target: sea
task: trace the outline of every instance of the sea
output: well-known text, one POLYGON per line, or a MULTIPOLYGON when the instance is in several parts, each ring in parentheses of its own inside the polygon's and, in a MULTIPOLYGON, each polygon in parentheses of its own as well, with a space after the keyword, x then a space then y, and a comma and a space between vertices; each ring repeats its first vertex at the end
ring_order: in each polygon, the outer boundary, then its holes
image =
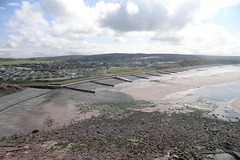
MULTIPOLYGON (((240 112, 236 109, 231 106, 230 105, 231 102, 237 99, 240 99, 240 79, 237 81, 209 86, 199 88, 179 93, 173 96, 172 97, 171 95, 172 101, 178 102, 182 102, 181 103, 188 108, 193 108, 202 109, 208 111, 208 116, 217 118, 228 121, 239 121, 240 119, 240 112)), ((193 73, 182 76, 185 78, 190 78, 196 76, 206 76, 223 73, 224 73, 227 77, 229 72, 238 72, 240 75, 240 66, 238 65, 229 66, 225 66, 209 68, 205 69, 205 68, 197 70, 198 72, 193 73)))

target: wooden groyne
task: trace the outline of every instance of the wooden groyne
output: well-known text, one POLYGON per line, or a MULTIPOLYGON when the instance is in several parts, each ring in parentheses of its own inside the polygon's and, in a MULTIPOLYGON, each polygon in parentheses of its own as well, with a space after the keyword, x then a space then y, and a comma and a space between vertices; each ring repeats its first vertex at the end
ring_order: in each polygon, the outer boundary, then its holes
POLYGON ((161 74, 170 74, 170 72, 167 72, 160 70, 155 71, 161 74))
POLYGON ((77 91, 85 92, 90 93, 94 93, 96 92, 92 90, 88 90, 76 88, 65 86, 63 86, 63 88, 72 90, 77 91))
POLYGON ((107 86, 108 86, 115 87, 113 86, 115 85, 106 83, 95 81, 89 81, 89 82, 102 85, 107 86))
POLYGON ((132 81, 126 78, 118 76, 113 76, 112 78, 123 81, 128 82, 132 82, 132 81))
POLYGON ((150 78, 138 75, 132 75, 130 76, 135 76, 135 77, 144 79, 148 79, 150 78))
POLYGON ((160 76, 162 75, 151 73, 153 72, 145 72, 145 74, 152 76, 160 76))

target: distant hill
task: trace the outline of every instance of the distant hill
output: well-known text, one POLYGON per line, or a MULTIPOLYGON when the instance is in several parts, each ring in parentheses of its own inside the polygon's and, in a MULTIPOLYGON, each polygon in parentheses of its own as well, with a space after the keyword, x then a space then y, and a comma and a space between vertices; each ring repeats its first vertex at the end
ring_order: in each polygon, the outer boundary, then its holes
POLYGON ((161 62, 178 61, 182 61, 186 62, 187 61, 191 61, 191 63, 196 63, 196 61, 198 61, 197 63, 203 64, 216 63, 226 64, 235 63, 239 63, 240 61, 240 57, 235 56, 235 57, 231 56, 225 57, 227 56, 213 56, 193 55, 172 54, 148 54, 138 53, 134 54, 120 53, 111 53, 109 54, 88 55, 71 55, 67 56, 49 57, 32 58, 29 60, 48 61, 58 61, 71 63, 72 62, 96 62, 100 63, 113 62, 126 62, 147 61, 157 61, 161 62), (195 60, 195 62, 192 61, 195 60))
POLYGON ((7 61, 11 61, 13 59, 7 58, 0 58, 0 62, 7 61))
POLYGON ((199 56, 186 55, 168 54, 131 54, 117 53, 112 53, 110 54, 106 54, 89 56, 85 56, 80 59, 83 61, 89 61, 106 62, 129 61, 148 61, 148 59, 150 60, 155 59, 159 61, 172 61, 181 60, 190 59, 198 57, 199 56))
POLYGON ((45 61, 55 61, 68 62, 75 61, 79 61, 79 59, 80 59, 84 56, 78 55, 69 55, 67 56, 63 56, 49 57, 44 57, 32 58, 28 58, 28 60, 32 60, 45 61))
POLYGON ((152 59, 156 59, 160 61, 173 61, 191 59, 195 59, 200 57, 198 56, 194 55, 190 55, 170 54, 144 54, 140 53, 136 54, 116 53, 112 53, 108 54, 90 55, 75 55, 67 56, 49 57, 31 58, 31 60, 51 61, 73 62, 114 62, 127 61, 131 62, 132 61, 152 59))

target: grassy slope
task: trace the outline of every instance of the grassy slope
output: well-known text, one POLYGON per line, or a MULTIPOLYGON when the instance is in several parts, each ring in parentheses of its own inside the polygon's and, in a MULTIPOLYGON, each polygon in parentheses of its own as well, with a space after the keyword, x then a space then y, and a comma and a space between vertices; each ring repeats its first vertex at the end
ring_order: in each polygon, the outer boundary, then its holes
MULTIPOLYGON (((9 89, 2 87, 4 86, 0 85, 0 97, 1 97, 12 94, 17 92, 19 92, 11 88, 7 88, 9 89)), ((20 89, 19 91, 21 91, 20 89)))
POLYGON ((0 61, 0 66, 5 65, 12 65, 27 64, 35 64, 46 63, 50 63, 46 61, 29 60, 11 60, 9 61, 0 61))
POLYGON ((158 57, 162 60, 160 61, 174 61, 178 60, 187 59, 199 58, 199 56, 193 55, 189 55, 171 54, 135 54, 117 53, 111 53, 109 54, 88 55, 78 55, 64 56, 52 57, 48 57, 32 58, 28 60, 35 60, 54 61, 73 62, 111 62, 134 61, 139 58, 150 57, 158 57))
MULTIPOLYGON (((106 74, 117 74, 115 75, 122 74, 133 73, 147 71, 149 71, 156 70, 152 67, 140 67, 138 68, 117 68, 109 69, 105 71, 106 74)), ((104 71, 105 70, 100 70, 96 73, 100 74, 104 74, 104 71)))
POLYGON ((124 63, 121 65, 125 66, 129 65, 132 62, 142 61, 143 62, 149 61, 146 57, 152 58, 155 57, 156 59, 152 61, 159 62, 177 62, 178 60, 178 64, 182 66, 200 65, 203 64, 227 64, 240 63, 240 57, 238 56, 214 56, 192 55, 170 54, 137 54, 115 53, 110 53, 112 54, 108 54, 88 55, 89 56, 83 55, 59 56, 60 57, 52 57, 32 58, 28 60, 51 61, 73 62, 87 62, 110 63, 114 62, 115 63, 120 63, 118 64, 124 63), (180 63, 182 60, 182 64, 180 63))
POLYGON ((0 86, 0 97, 1 97, 15 93, 17 93, 13 90, 9 90, 4 88, 0 86))
POLYGON ((0 57, 0 65, 11 65, 24 64, 29 63, 27 64, 36 63, 48 63, 53 60, 58 61, 74 62, 78 62, 85 61, 85 62, 92 61, 98 61, 99 63, 102 61, 122 63, 129 65, 131 61, 138 60, 135 58, 146 57, 161 57, 160 61, 176 61, 172 64, 166 64, 158 66, 151 67, 133 68, 117 68, 106 70, 107 71, 102 70, 98 70, 96 76, 92 76, 85 78, 77 79, 73 79, 55 82, 47 82, 31 81, 15 82, 11 82, 24 86, 34 85, 39 86, 46 85, 51 83, 64 84, 73 82, 77 81, 86 80, 86 79, 100 77, 109 74, 115 75, 122 74, 127 74, 140 72, 149 71, 157 69, 172 68, 177 67, 197 65, 216 63, 240 63, 240 57, 234 57, 212 56, 203 56, 189 55, 157 54, 101 54, 103 55, 81 56, 68 56, 52 57, 34 58, 22 60, 2 59, 0 57))

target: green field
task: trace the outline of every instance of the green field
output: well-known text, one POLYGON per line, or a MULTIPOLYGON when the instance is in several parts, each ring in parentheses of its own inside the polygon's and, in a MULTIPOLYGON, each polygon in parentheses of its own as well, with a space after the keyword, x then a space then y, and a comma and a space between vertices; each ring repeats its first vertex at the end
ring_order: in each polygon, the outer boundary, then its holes
POLYGON ((1 84, 0 86, 0 97, 1 97, 12 94, 17 92, 19 92, 13 89, 4 88, 1 84))
POLYGON ((1 87, 0 88, 0 97, 1 97, 15 93, 17 93, 15 91, 11 90, 7 90, 1 87))
POLYGON ((137 68, 114 68, 106 70, 99 70, 98 69, 97 74, 105 74, 103 73, 108 74, 112 74, 116 75, 121 74, 134 73, 138 72, 151 71, 155 70, 155 68, 151 67, 141 67, 137 68))
POLYGON ((29 60, 11 60, 9 61, 0 61, 0 66, 7 65, 12 65, 27 64, 34 64, 47 63, 51 63, 47 61, 43 61, 29 60))

